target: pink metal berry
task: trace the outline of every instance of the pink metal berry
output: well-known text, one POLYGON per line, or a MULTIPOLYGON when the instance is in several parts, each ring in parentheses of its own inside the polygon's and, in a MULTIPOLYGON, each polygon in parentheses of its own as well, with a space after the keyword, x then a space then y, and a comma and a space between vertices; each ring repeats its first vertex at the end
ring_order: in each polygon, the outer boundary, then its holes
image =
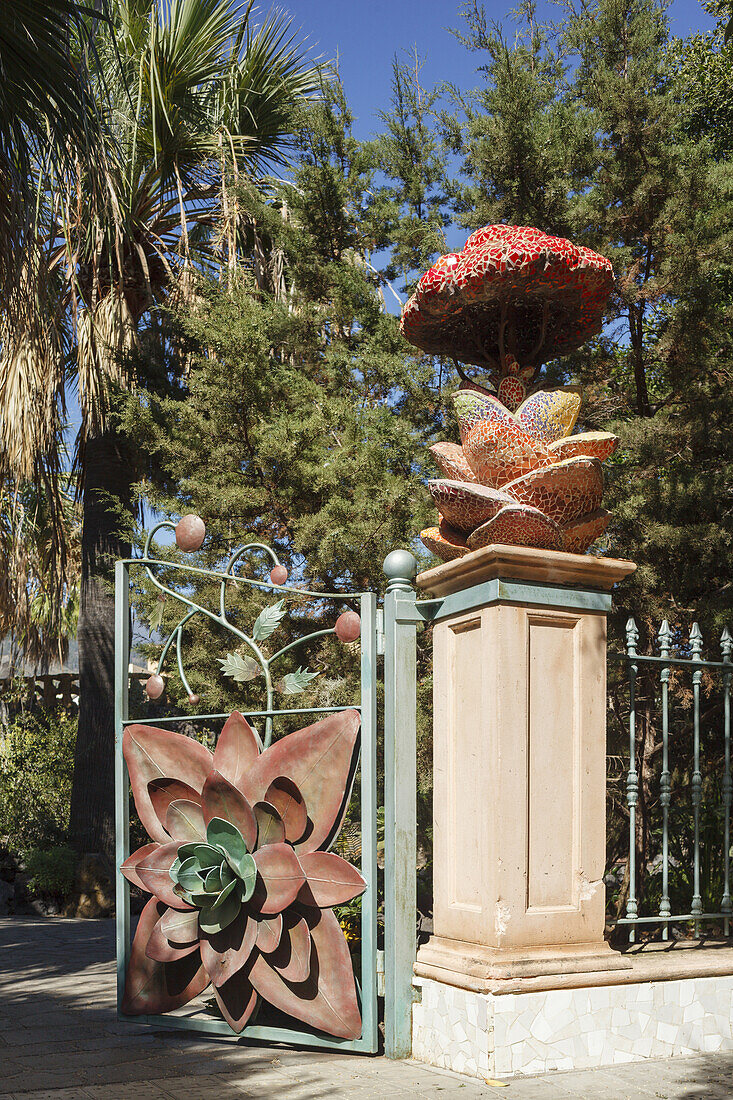
POLYGON ((344 643, 349 643, 355 641, 360 637, 361 627, 360 615, 353 611, 346 611, 340 615, 335 624, 335 632, 340 641, 344 643))
POLYGON ((190 552, 200 549, 205 538, 206 530, 204 522, 197 514, 187 514, 180 520, 175 529, 176 544, 180 549, 190 552))
POLYGON ((163 679, 160 675, 155 674, 149 677, 145 685, 145 689, 146 693, 151 700, 157 699, 162 695, 165 688, 165 683, 163 679))
POLYGON ((188 695, 188 702, 192 705, 197 705, 200 701, 200 695, 192 693, 188 695))
POLYGON ((277 585, 282 585, 288 580, 288 571, 286 567, 282 565, 277 565, 270 571, 270 579, 272 584, 277 585))

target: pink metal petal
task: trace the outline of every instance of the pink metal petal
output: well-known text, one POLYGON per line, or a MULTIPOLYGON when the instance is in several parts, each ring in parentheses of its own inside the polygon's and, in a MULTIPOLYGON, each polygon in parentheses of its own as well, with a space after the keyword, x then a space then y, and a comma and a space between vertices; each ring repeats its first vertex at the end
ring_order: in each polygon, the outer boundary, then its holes
POLYGON ((175 840, 184 843, 205 839, 205 825, 200 803, 185 799, 171 801, 166 814, 166 829, 175 840))
POLYGON ((183 946, 197 942, 199 938, 198 911, 194 910, 181 911, 170 907, 161 919, 160 926, 163 933, 172 944, 183 946))
POLYGON ((281 913, 269 918, 263 919, 258 922, 258 930, 256 946, 258 950, 266 953, 270 953, 276 949, 280 941, 283 925, 283 919, 281 913))
POLYGON ((299 896, 299 901, 307 905, 314 905, 323 908, 344 904, 364 892, 367 885, 358 870, 336 854, 321 851, 302 854, 299 859, 307 880, 299 896))
POLYGON ((257 866, 258 876, 251 903, 253 910, 258 911, 265 917, 279 913, 293 902, 305 881, 305 877, 295 852, 287 843, 269 844, 254 853, 254 860, 257 866))
POLYGON ((257 847, 262 847, 268 844, 283 842, 286 837, 285 826, 279 812, 272 804, 266 801, 260 801, 255 804, 254 811, 258 827, 257 847))
POLYGON ((270 785, 265 793, 264 802, 273 806, 282 820, 285 834, 284 839, 294 843, 302 838, 308 823, 308 814, 304 798, 295 783, 291 780, 284 776, 279 776, 270 785))
POLYGON ((230 980, 247 962, 255 946, 258 933, 258 923, 241 910, 239 914, 231 924, 218 933, 201 933, 200 941, 202 961, 215 987, 219 987, 230 980))
POLYGON ((241 971, 223 985, 219 987, 214 987, 214 995, 224 1017, 235 1032, 240 1033, 246 1025, 255 1009, 257 1004, 257 994, 247 977, 241 971))
POLYGON ((179 780, 200 793, 213 764, 213 758, 208 749, 193 739, 169 730, 137 724, 126 728, 123 738, 123 753, 128 769, 137 811, 143 825, 152 839, 165 844, 169 838, 152 805, 148 785, 152 781, 165 778, 179 780))
POLYGON ((137 862, 136 870, 145 890, 153 894, 163 903, 175 908, 186 909, 190 908, 173 890, 174 885, 169 874, 170 869, 177 855, 179 845, 177 841, 158 846, 143 859, 137 862))
POLYGON ((186 944, 171 943, 167 937, 163 928, 163 922, 168 914, 176 911, 167 909, 157 922, 148 940, 146 948, 146 954, 148 958, 161 963, 172 962, 185 957, 198 950, 198 943, 197 939, 186 944))
POLYGON ((260 755, 260 748, 258 738, 247 720, 235 710, 226 722, 218 739, 214 755, 214 767, 230 782, 238 786, 242 776, 247 774, 260 755))
POLYGON ((296 785, 304 798, 309 818, 306 832, 296 845, 297 851, 313 851, 329 845, 338 833, 348 802, 348 793, 352 783, 356 760, 360 719, 358 711, 348 710, 333 714, 310 726, 287 736, 276 742, 261 755, 251 771, 251 785, 256 792, 255 800, 261 800, 274 779, 281 775, 289 777, 296 785))
POLYGON ((254 813, 250 804, 238 788, 217 771, 213 771, 207 779, 203 789, 202 800, 203 817, 207 826, 213 817, 223 819, 236 827, 241 834, 250 852, 255 848, 257 841, 257 824, 254 813))
POLYGON ((196 950, 184 958, 168 963, 161 963, 151 959, 146 954, 147 945, 153 931, 164 911, 164 907, 153 898, 146 905, 141 914, 132 946, 121 1010, 125 1015, 157 1014, 171 1011, 187 1003, 202 993, 209 983, 209 978, 201 964, 200 955, 196 950))
POLYGON ((345 938, 335 915, 330 911, 311 910, 312 918, 308 920, 313 948, 310 973, 305 982, 295 984, 285 981, 270 964, 269 958, 261 954, 256 956, 249 974, 250 981, 264 999, 278 1009, 328 1034, 348 1039, 358 1038, 361 1033, 361 1021, 351 960, 345 938))
POLYGON ((167 811, 171 802, 183 799, 200 804, 200 794, 187 784, 176 779, 155 779, 148 784, 148 791, 153 808, 160 823, 166 831, 170 833, 166 823, 167 811))
POLYGON ((310 973, 311 959, 311 937, 306 919, 291 911, 284 915, 284 925, 279 945, 270 957, 269 962, 283 979, 292 983, 299 983, 305 981, 310 973))
POLYGON ((133 884, 142 890, 148 892, 146 887, 137 872, 137 864, 148 857, 150 854, 159 848, 158 842, 153 842, 142 847, 128 857, 120 867, 121 873, 133 884))

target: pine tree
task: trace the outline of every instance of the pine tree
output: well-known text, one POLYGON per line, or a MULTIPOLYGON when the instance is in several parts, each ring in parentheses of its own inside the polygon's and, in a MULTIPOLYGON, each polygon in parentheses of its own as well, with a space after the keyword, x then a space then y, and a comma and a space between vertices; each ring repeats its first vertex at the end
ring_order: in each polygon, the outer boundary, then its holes
MULTIPOLYGON (((400 337, 397 317, 385 311, 368 257, 372 243, 366 211, 374 172, 370 146, 354 140, 342 90, 337 82, 324 86, 322 98, 306 112, 298 133, 299 159, 291 180, 264 197, 240 191, 236 200, 247 213, 264 265, 254 251, 228 286, 201 282, 193 309, 189 304, 171 315, 179 355, 188 361, 187 372, 171 371, 169 360, 158 368, 186 378, 165 397, 142 385, 127 405, 124 419, 150 457, 146 496, 163 512, 195 511, 204 517, 209 534, 201 559, 213 566, 243 541, 272 544, 294 579, 306 578, 314 590, 380 590, 383 558, 393 547, 410 545, 429 514, 428 496, 419 489, 428 444, 436 431, 431 370, 412 355, 400 337)), ((207 693, 207 706, 234 702, 212 657, 206 627, 197 640, 197 689, 207 693)), ((309 611, 322 614, 315 600, 309 611)))

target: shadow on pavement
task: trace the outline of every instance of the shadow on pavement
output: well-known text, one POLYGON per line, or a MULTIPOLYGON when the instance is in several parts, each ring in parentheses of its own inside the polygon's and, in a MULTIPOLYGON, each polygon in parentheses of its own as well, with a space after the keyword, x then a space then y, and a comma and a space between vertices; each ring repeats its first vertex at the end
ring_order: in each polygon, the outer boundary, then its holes
POLYGON ((205 1096, 218 1085, 221 1097, 222 1074, 236 1082, 237 1096, 279 1096, 296 1087, 299 1100, 312 1100, 337 1094, 316 1070, 334 1054, 261 1046, 151 1028, 117 1020, 115 1008, 114 922, 15 917, 0 920, 0 1100, 20 1093, 64 1089, 71 1090, 66 1096, 137 1097, 176 1095, 205 1096))

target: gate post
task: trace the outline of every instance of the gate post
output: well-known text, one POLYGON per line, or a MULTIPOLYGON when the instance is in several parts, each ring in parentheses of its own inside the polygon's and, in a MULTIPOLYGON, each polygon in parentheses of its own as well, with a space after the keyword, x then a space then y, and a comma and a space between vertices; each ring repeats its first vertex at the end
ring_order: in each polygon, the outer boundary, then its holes
POLYGON ((116 843, 115 874, 116 900, 116 943, 118 1005, 122 999, 129 953, 130 927, 129 884, 119 869, 129 853, 129 802, 127 770, 122 752, 122 740, 124 732, 124 724, 128 718, 129 708, 130 615, 129 606, 129 565, 124 561, 116 561, 115 566, 115 806, 116 843))
POLYGON ((493 544, 421 575, 416 584, 441 600, 432 615, 434 656, 433 935, 419 950, 415 970, 423 990, 414 1025, 414 1052, 422 1060, 476 1076, 541 1070, 567 1055, 565 1027, 572 1038, 581 1031, 579 1006, 588 987, 612 982, 611 972, 631 969, 630 961, 611 950, 604 939, 605 886, 606 621, 613 586, 634 570, 633 562, 493 544), (583 989, 574 1003, 571 989, 583 989))
POLYGON ((417 570, 417 560, 409 551, 395 550, 386 557, 383 568, 388 580, 385 596, 385 650, 384 681, 385 685, 384 734, 385 865, 384 879, 385 901, 385 1053, 388 1058, 407 1058, 412 1054, 412 984, 416 945, 416 619, 414 607, 416 595, 411 584, 417 570))

